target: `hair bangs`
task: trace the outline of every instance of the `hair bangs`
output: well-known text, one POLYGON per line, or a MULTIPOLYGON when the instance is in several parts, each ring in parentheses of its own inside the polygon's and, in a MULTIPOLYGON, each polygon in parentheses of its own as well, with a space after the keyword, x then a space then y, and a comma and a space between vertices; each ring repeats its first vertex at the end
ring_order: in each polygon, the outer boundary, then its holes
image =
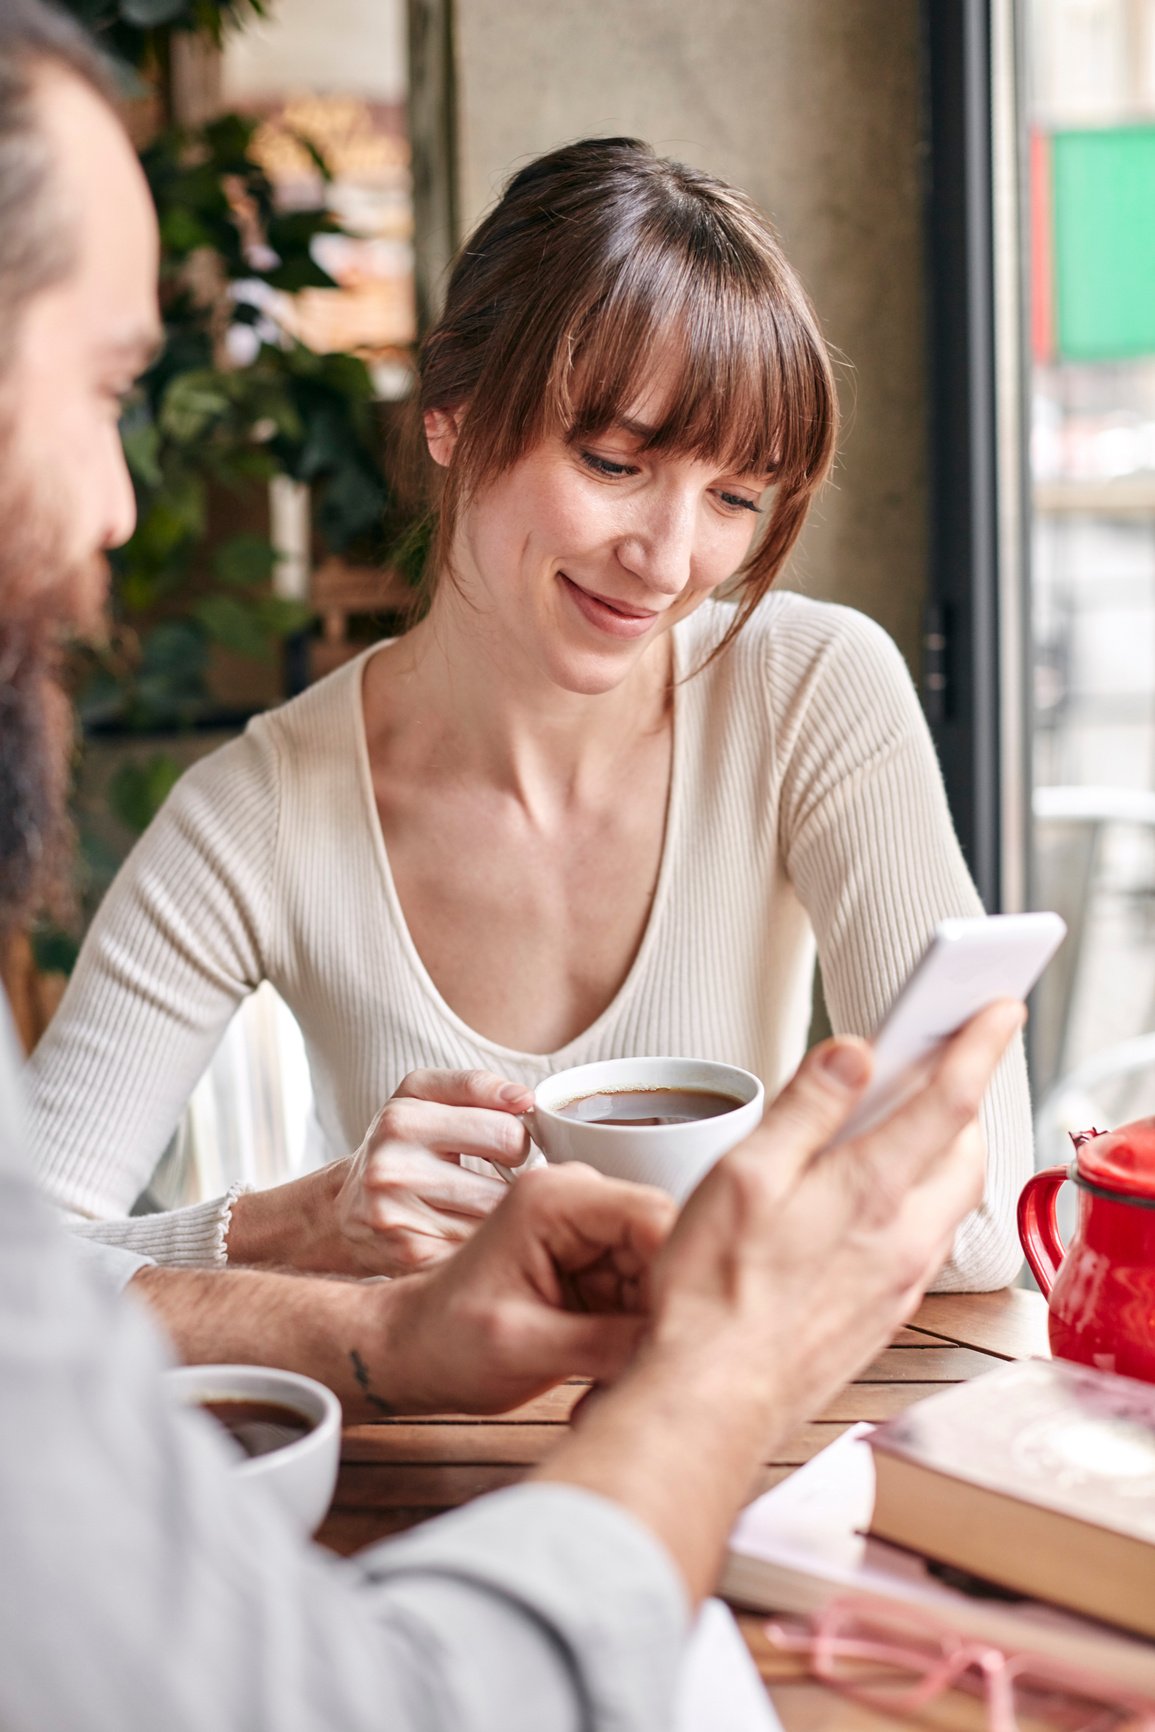
POLYGON ((656 250, 625 260, 611 289, 586 310, 559 349, 546 412, 558 431, 571 440, 594 436, 617 424, 644 421, 643 449, 691 454, 725 469, 797 487, 825 472, 829 455, 830 380, 825 353, 811 339, 809 318, 795 319, 769 294, 761 272, 734 273, 733 262, 656 250), (656 381, 667 389, 655 398, 656 381))
POLYGON ((772 227, 744 194, 693 168, 661 158, 635 139, 592 139, 563 147, 520 171, 460 255, 449 284, 445 314, 422 348, 421 409, 466 410, 449 470, 429 491, 439 504, 432 565, 449 574, 457 514, 478 488, 508 468, 543 438, 590 439, 624 425, 646 449, 691 454, 728 473, 774 484, 754 545, 738 574, 736 629, 770 587, 798 538, 810 504, 832 465, 838 422, 837 396, 829 356, 806 292, 784 257, 772 227))

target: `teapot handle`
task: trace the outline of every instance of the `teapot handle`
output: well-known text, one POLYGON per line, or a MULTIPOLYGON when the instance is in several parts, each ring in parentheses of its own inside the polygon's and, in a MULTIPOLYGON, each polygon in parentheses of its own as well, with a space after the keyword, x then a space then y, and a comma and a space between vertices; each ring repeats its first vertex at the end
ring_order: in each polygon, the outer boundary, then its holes
POLYGON ((1057 1214, 1058 1191, 1070 1175, 1065 1166, 1055 1166, 1034 1174, 1023 1188, 1018 1201, 1017 1216, 1019 1237, 1028 1263, 1044 1297, 1049 1299, 1065 1250, 1059 1232, 1057 1214))

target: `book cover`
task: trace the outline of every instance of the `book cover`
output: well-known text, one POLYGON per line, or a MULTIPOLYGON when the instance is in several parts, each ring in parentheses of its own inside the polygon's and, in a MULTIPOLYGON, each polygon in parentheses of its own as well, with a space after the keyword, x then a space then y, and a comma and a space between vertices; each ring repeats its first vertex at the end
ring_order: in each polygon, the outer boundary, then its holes
POLYGON ((813 1614, 836 1599, 852 1598, 894 1611, 917 1610, 962 1634, 987 1640, 1009 1652, 1048 1656, 1155 1696, 1155 1645, 1029 1597, 993 1599, 944 1582, 924 1558, 868 1535, 876 1491, 870 1426, 858 1424, 743 1511, 731 1536, 720 1591, 729 1601, 761 1610, 813 1614))
POLYGON ((1009 1364, 924 1400, 873 1431, 871 1447, 936 1473, 1118 1533, 1155 1544, 1155 1386, 1063 1361, 1031 1360, 1009 1364))

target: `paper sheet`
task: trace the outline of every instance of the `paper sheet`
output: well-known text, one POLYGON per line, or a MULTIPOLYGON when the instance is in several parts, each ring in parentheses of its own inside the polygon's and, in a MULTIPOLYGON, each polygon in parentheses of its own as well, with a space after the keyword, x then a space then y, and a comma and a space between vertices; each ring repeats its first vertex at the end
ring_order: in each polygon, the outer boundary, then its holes
POLYGON ((684 1658, 672 1732, 781 1732, 781 1725, 738 1627, 726 1605, 713 1598, 704 1603, 684 1658))

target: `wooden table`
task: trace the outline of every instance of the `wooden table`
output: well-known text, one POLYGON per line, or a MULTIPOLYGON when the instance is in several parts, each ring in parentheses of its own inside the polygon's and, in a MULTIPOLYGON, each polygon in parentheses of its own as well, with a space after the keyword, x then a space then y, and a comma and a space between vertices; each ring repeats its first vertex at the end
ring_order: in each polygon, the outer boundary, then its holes
MULTIPOLYGON (((484 1493, 518 1481, 558 1440, 585 1385, 575 1380, 496 1420, 448 1416, 389 1420, 345 1429, 341 1469, 332 1511, 318 1536, 322 1543, 346 1554, 484 1493)), ((847 1388, 766 1462, 753 1491, 760 1492, 780 1481, 857 1420, 881 1421, 946 1384, 961 1382, 1006 1360, 1047 1353, 1045 1304, 1038 1294, 1011 1288, 994 1294, 928 1296, 911 1325, 847 1388)), ((787 1732, 871 1732, 894 1723, 863 1711, 801 1675, 795 1663, 774 1654, 761 1636, 762 1617, 742 1616, 740 1622, 787 1732)), ((971 1707, 955 1699, 923 1724, 944 1727, 979 1726, 971 1707)))

